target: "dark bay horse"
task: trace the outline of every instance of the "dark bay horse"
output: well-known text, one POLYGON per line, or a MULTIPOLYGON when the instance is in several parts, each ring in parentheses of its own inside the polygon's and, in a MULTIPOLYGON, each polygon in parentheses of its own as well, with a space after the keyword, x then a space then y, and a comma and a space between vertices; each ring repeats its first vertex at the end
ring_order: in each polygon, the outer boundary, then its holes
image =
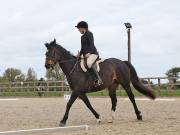
POLYGON ((99 73, 102 79, 103 83, 103 84, 99 86, 95 86, 94 83, 94 77, 89 70, 87 73, 83 72, 80 66, 80 60, 79 60, 68 51, 64 48, 56 43, 56 40, 53 41, 45 44, 47 48, 45 67, 48 69, 53 68, 56 64, 60 64, 59 65, 66 76, 72 92, 71 96, 67 104, 65 113, 63 118, 60 122, 59 126, 63 126, 65 125, 68 118, 69 112, 71 107, 75 100, 79 97, 86 105, 91 111, 99 122, 100 120, 100 116, 94 109, 91 105, 86 93, 88 93, 102 90, 106 88, 108 89, 112 104, 112 109, 111 107, 112 112, 115 112, 117 103, 116 90, 119 84, 125 89, 129 98, 132 103, 138 120, 142 120, 142 116, 136 104, 135 99, 130 86, 130 82, 133 84, 134 88, 138 90, 139 92, 152 99, 155 99, 155 94, 154 96, 153 91, 145 86, 140 82, 136 72, 133 66, 127 61, 122 61, 118 59, 114 58, 110 58, 105 60, 104 62, 100 64, 100 71, 99 73))

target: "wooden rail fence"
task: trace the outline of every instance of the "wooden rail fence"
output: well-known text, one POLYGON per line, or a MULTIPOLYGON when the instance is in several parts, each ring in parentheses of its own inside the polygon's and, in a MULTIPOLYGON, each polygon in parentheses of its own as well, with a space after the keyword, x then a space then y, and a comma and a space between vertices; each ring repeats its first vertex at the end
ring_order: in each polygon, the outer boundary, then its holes
MULTIPOLYGON (((68 85, 66 81, 36 81, 32 82, 10 82, 0 83, 0 92, 26 92, 32 91, 36 92, 38 91, 49 92, 66 91, 70 91, 69 85, 68 85)), ((161 94, 161 90, 167 90, 167 92, 171 93, 175 87, 180 87, 180 83, 179 79, 180 79, 179 77, 147 77, 143 78, 140 78, 140 79, 143 83, 149 87, 153 88, 153 89, 157 90, 157 93, 161 94), (176 79, 176 83, 175 81, 176 79)))

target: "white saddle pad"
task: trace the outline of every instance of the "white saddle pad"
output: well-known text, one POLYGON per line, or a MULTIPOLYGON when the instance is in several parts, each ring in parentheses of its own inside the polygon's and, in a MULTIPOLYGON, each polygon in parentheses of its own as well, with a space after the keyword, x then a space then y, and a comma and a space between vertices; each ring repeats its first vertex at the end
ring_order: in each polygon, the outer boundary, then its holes
MULTIPOLYGON (((81 69, 85 72, 87 72, 88 69, 85 67, 85 63, 84 59, 85 58, 81 59, 80 65, 81 69)), ((105 59, 101 59, 97 61, 96 60, 96 65, 98 73, 100 71, 100 67, 99 64, 103 62, 104 62, 105 59)))

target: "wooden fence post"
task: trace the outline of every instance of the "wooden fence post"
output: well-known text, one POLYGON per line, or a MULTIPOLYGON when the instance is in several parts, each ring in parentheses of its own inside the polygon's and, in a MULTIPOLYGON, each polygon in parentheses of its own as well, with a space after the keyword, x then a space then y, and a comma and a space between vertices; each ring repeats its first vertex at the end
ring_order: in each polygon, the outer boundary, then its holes
POLYGON ((49 93, 49 82, 47 80, 47 90, 49 93))
POLYGON ((148 87, 151 88, 151 85, 150 78, 148 78, 148 87))
POLYGON ((161 85, 160 78, 158 78, 158 95, 162 94, 161 93, 160 88, 161 90, 161 85))

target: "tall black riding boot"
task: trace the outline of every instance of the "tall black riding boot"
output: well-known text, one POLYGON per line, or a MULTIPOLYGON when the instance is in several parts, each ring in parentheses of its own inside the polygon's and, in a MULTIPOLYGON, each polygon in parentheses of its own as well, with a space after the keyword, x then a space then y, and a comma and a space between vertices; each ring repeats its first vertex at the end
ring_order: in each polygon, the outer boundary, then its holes
POLYGON ((103 84, 101 77, 100 77, 98 72, 96 68, 96 64, 93 64, 92 67, 92 69, 94 73, 96 76, 97 80, 95 81, 97 85, 99 85, 103 84))

